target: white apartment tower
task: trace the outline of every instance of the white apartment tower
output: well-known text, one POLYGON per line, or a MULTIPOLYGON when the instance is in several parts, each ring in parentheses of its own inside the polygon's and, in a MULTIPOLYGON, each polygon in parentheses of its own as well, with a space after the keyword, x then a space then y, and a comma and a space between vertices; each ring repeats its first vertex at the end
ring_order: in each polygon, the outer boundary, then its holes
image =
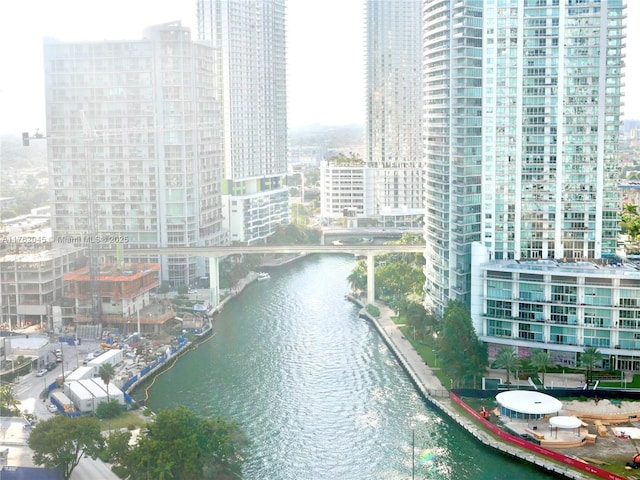
MULTIPOLYGON (((48 149, 54 241, 88 244, 89 237, 95 255, 113 254, 117 243, 126 252, 126 247, 201 246, 224 243, 221 194, 222 164, 221 112, 215 76, 214 51, 210 46, 192 41, 189 29, 176 22, 147 28, 141 40, 65 43, 45 41, 44 52, 48 149)), ((176 286, 191 283, 204 272, 204 265, 197 265, 195 257, 167 256, 162 258, 162 278, 176 286)), ((143 262, 153 262, 158 258, 138 258, 143 262)))
POLYGON ((284 181, 287 173, 286 66, 285 0, 198 0, 197 9, 199 38, 210 43, 216 50, 220 60, 219 76, 223 101, 224 169, 223 198, 230 241, 252 244, 263 241, 274 232, 277 225, 289 223, 288 194, 284 181))
POLYGON ((618 228, 615 177, 620 119, 624 37, 624 6, 622 0, 424 0, 427 158, 427 294, 438 311, 451 299, 470 300, 471 244, 479 241, 487 250, 488 260, 556 260, 565 261, 596 259, 614 253, 618 228))
POLYGON ((422 223, 424 213, 423 122, 422 44, 423 40, 422 17, 422 0, 366 0, 367 114, 366 140, 367 144, 367 167, 374 169, 375 177, 372 184, 374 207, 369 209, 388 226, 414 226, 422 223))

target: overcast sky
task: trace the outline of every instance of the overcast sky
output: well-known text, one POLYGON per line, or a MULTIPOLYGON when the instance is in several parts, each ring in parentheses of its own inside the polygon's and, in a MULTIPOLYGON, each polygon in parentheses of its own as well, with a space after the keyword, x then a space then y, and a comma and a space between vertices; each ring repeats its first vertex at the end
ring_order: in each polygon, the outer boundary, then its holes
MULTIPOLYGON (((195 0, 0 0, 0 133, 17 133, 45 127, 42 47, 42 37, 49 36, 64 41, 93 41, 107 39, 139 39, 144 28, 151 25, 177 20, 190 27, 195 38, 195 0)), ((293 127, 317 123, 327 125, 363 124, 365 119, 364 28, 364 0, 287 0, 288 64, 288 124, 293 127)), ((625 118, 640 118, 640 0, 627 0, 627 40, 625 118)))

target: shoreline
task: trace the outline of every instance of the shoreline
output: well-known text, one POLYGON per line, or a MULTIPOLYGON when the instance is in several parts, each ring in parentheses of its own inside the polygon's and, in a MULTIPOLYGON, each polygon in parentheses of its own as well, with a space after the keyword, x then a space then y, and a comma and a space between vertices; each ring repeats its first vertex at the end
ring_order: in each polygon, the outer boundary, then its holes
MULTIPOLYGON (((132 402, 148 408, 146 405, 149 396, 142 402, 135 400, 132 395, 136 389, 142 386, 149 381, 153 382, 159 376, 168 370, 178 361, 181 356, 186 354, 203 343, 211 339, 215 334, 213 330, 214 317, 211 320, 211 327, 206 335, 197 338, 181 346, 168 357, 160 364, 155 366, 143 375, 137 378, 129 385, 124 388, 123 392, 131 398, 132 402)), ((228 290, 229 294, 222 299, 216 306, 212 308, 211 316, 222 311, 227 302, 241 294, 247 286, 259 280, 257 271, 251 271, 248 275, 239 281, 232 289, 228 290)), ((292 257, 287 257, 280 259, 279 263, 274 261, 259 266, 258 268, 275 268, 295 262, 307 256, 307 254, 299 254, 292 257)))
POLYGON ((573 480, 587 480, 593 478, 578 470, 568 468, 568 466, 551 462, 544 456, 518 449, 513 445, 496 439, 487 431, 470 419, 461 415, 455 410, 454 405, 449 393, 407 340, 391 318, 395 313, 386 305, 377 301, 375 305, 380 309, 380 318, 375 318, 366 311, 366 304, 353 295, 349 294, 344 298, 361 307, 360 316, 369 320, 376 329, 385 343, 399 362, 425 400, 439 411, 465 430, 485 446, 493 449, 517 461, 524 461, 540 469, 551 473, 557 476, 573 480))

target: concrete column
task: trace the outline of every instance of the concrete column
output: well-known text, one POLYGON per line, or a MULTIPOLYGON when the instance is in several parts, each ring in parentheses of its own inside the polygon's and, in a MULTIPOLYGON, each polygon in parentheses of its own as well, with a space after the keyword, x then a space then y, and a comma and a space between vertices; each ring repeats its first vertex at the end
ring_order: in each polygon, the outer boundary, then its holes
POLYGON ((374 264, 375 254, 368 254, 367 257, 367 303, 372 305, 375 301, 375 269, 374 264))
POLYGON ((210 256, 209 259, 209 280, 210 284, 209 289, 209 302, 211 306, 216 307, 220 304, 219 277, 219 258, 216 256, 210 256))

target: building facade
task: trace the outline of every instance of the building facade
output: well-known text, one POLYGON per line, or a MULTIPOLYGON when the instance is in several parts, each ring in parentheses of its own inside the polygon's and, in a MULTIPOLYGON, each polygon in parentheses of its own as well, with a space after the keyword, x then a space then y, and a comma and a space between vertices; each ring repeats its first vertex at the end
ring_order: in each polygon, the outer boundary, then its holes
POLYGON ((625 10, 621 0, 570 0, 446 1, 426 0, 425 5, 425 61, 427 169, 427 268, 427 299, 440 313, 449 299, 459 299, 470 305, 472 245, 477 242, 487 250, 487 261, 520 260, 594 261, 615 253, 618 209, 615 179, 620 118, 625 10))
POLYGON ((224 166, 223 201, 230 241, 249 244, 262 242, 275 231, 276 225, 289 223, 288 193, 285 182, 287 172, 286 61, 285 0, 197 0, 198 37, 213 46, 219 59, 217 74, 223 103, 224 166))
POLYGON ((371 218, 374 214, 373 208, 372 185, 374 181, 375 170, 367 167, 361 162, 340 162, 336 160, 323 160, 320 165, 321 205, 321 218, 336 219, 344 218, 357 220, 359 218, 371 218))
POLYGON ((366 4, 367 114, 366 140, 367 144, 367 167, 374 169, 374 181, 370 186, 373 190, 371 198, 375 204, 368 208, 385 224, 400 226, 414 226, 422 223, 424 214, 424 174, 423 117, 422 98, 423 94, 422 73, 422 0, 368 0, 366 4))
POLYGON ((632 262, 622 263, 614 257, 596 262, 549 260, 524 261, 508 260, 490 261, 487 249, 478 243, 474 255, 471 313, 475 329, 480 339, 489 344, 489 354, 492 358, 501 346, 515 346, 520 356, 527 356, 535 349, 546 349, 556 364, 578 367, 578 354, 588 346, 597 347, 603 357, 602 368, 640 371, 640 332, 640 265, 632 262))
MULTIPOLYGON (((88 244, 91 257, 102 257, 116 245, 137 247, 176 246, 201 246, 224 243, 221 190, 223 169, 221 123, 221 107, 216 80, 215 52, 210 46, 192 41, 190 31, 178 22, 147 28, 141 40, 80 43, 44 42, 48 149, 54 242, 88 244)), ((204 264, 198 265, 195 257, 170 256, 161 258, 163 279, 175 285, 190 284, 204 273, 204 264)), ((141 258, 146 263, 158 258, 141 258)))
POLYGON ((65 296, 75 302, 74 327, 84 324, 92 324, 94 319, 93 309, 97 307, 103 327, 111 329, 117 329, 126 335, 136 332, 142 334, 157 333, 163 330, 166 322, 175 316, 169 301, 154 297, 150 294, 160 285, 159 276, 160 264, 117 264, 115 265, 101 265, 97 275, 91 276, 89 265, 63 275, 66 282, 65 296), (99 300, 94 302, 94 289, 99 293, 99 300))
POLYGON ((83 250, 69 245, 53 245, 49 243, 38 250, 8 253, 4 254, 0 258, 0 329, 9 330, 30 325, 39 324, 47 329, 53 329, 52 306, 64 296, 64 274, 76 268, 84 256, 83 250))
POLYGON ((427 245, 425 253, 426 301, 440 315, 449 299, 458 299, 468 303, 472 243, 480 240, 481 215, 480 210, 480 198, 482 185, 481 170, 482 94, 482 1, 424 1, 424 22, 425 154, 425 238, 427 245))

